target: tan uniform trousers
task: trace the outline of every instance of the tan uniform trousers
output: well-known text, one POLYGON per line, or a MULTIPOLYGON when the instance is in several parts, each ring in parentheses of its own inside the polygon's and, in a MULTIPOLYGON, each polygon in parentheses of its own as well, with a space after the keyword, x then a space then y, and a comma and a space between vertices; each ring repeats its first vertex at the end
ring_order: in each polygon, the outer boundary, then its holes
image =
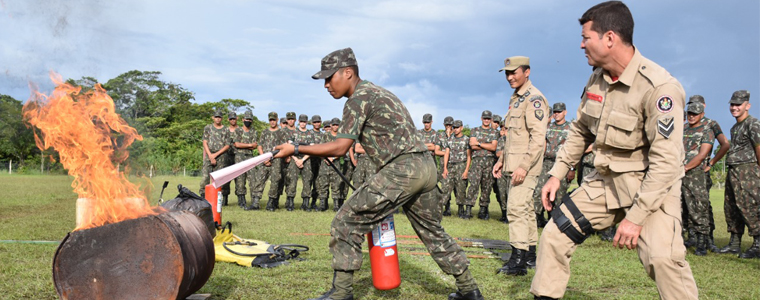
MULTIPOLYGON (((509 241, 515 248, 528 251, 529 247, 537 244, 538 238, 535 210, 533 202, 533 195, 537 182, 537 176, 527 175, 523 183, 519 185, 514 186, 508 183, 507 191, 509 201, 507 205, 507 211, 509 222, 509 241)), ((511 175, 506 177, 507 183, 512 181, 511 175)))
MULTIPOLYGON (((681 234, 682 227, 680 217, 680 181, 674 187, 663 205, 671 213, 667 213, 662 208, 647 218, 639 237, 637 249, 640 260, 650 278, 655 280, 661 299, 698 299, 698 291, 689 265, 685 258, 686 251, 681 234)), ((532 283, 530 292, 535 295, 562 299, 566 289, 570 275, 570 262, 577 245, 561 231, 552 220, 543 230, 537 253, 537 268, 532 283)), ((603 182, 598 180, 589 182, 585 181, 570 197, 595 230, 602 230, 620 221, 624 218, 628 208, 608 210, 606 205, 603 182)), ((563 212, 571 221, 575 228, 581 232, 565 206, 561 206, 563 212)))

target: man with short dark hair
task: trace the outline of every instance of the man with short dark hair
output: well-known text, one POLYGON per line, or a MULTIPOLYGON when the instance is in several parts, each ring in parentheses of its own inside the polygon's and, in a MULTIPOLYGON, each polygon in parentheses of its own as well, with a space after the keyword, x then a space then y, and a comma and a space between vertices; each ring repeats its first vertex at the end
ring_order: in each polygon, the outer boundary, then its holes
POLYGON ((688 224, 697 234, 695 255, 702 256, 707 254, 707 241, 710 229, 709 224, 709 192, 706 188, 706 177, 702 167, 711 150, 714 138, 713 133, 701 120, 704 115, 704 105, 697 103, 689 103, 686 110, 688 126, 684 130, 683 138, 684 148, 686 153, 684 163, 685 175, 682 180, 681 193, 683 210, 687 212, 688 219, 683 220, 683 224, 688 224))
MULTIPOLYGON (((255 193, 254 198, 251 205, 246 208, 246 210, 259 210, 259 200, 262 198, 267 179, 271 182, 268 192, 268 201, 266 205, 267 211, 275 211, 279 206, 279 200, 283 174, 283 159, 279 158, 274 159, 264 162, 257 173, 256 185, 254 189, 255 193)), ((270 152, 275 146, 287 141, 284 132, 285 129, 278 127, 277 119, 278 115, 275 111, 268 114, 269 122, 269 127, 261 133, 259 144, 257 148, 260 153, 270 152)))
POLYGON ((456 198, 456 204, 458 205, 457 216, 462 219, 469 218, 466 216, 468 175, 470 170, 471 160, 471 150, 468 136, 463 134, 463 126, 461 120, 454 120, 452 124, 453 133, 449 138, 447 142, 449 149, 448 161, 446 166, 447 168, 444 172, 444 177, 448 180, 444 190, 444 199, 447 203, 450 202, 452 190, 456 198))
MULTIPOLYGON (((554 164, 557 153, 564 143, 569 132, 570 127, 570 123, 566 121, 566 116, 567 112, 565 104, 561 102, 553 104, 552 111, 552 118, 554 122, 550 123, 546 132, 546 143, 543 163, 537 186, 542 188, 548 178, 548 173, 554 164)), ((542 228, 546 225, 547 221, 541 201, 541 190, 539 188, 534 190, 533 197, 537 223, 537 227, 542 228)), ((561 200, 567 192, 569 184, 574 178, 575 174, 575 169, 571 168, 565 180, 561 180, 561 186, 557 195, 557 199, 561 200)))
POLYGON ((357 63, 352 50, 348 48, 332 52, 323 59, 321 71, 311 77, 324 80, 324 86, 334 99, 348 98, 343 109, 343 122, 338 130, 338 135, 335 141, 318 145, 304 146, 284 144, 277 147, 281 152, 276 157, 284 157, 301 153, 317 156, 343 156, 358 139, 378 169, 363 185, 356 190, 335 216, 331 226, 330 250, 333 255, 332 265, 334 272, 332 289, 317 299, 353 299, 353 273, 361 268, 362 260, 361 245, 365 239, 364 235, 375 228, 396 209, 401 207, 420 238, 430 251, 431 256, 445 273, 454 275, 458 291, 449 295, 449 299, 483 299, 476 282, 468 270, 469 262, 464 252, 444 230, 440 223, 442 218, 439 192, 436 185, 436 171, 435 164, 416 130, 408 111, 398 98, 386 89, 359 78, 357 63))
POLYGON ((644 57, 632 43, 633 18, 626 5, 618 1, 600 3, 586 11, 580 19, 582 40, 581 44, 589 64, 595 68, 586 86, 577 112, 578 116, 564 145, 560 150, 548 181, 542 190, 542 201, 545 209, 552 213, 552 220, 543 231, 539 245, 536 271, 531 286, 531 292, 538 299, 557 299, 564 295, 570 276, 570 263, 574 250, 595 230, 601 230, 620 222, 612 245, 616 247, 636 250, 646 272, 655 282, 661 299, 698 299, 698 291, 689 264, 684 257, 686 252, 681 235, 681 221, 680 188, 683 175, 683 113, 685 93, 680 83, 663 68, 644 57), (561 205, 553 206, 561 180, 579 160, 589 145, 594 147, 596 171, 585 177, 581 186, 567 197, 561 205))
POLYGON ((230 149, 232 141, 231 136, 229 132, 222 123, 222 116, 223 114, 221 110, 216 110, 213 116, 213 123, 209 124, 204 127, 202 140, 203 146, 203 162, 201 172, 202 176, 200 184, 200 193, 201 197, 205 198, 205 186, 209 184, 210 180, 209 174, 214 171, 221 169, 225 166, 226 152, 230 149))
MULTIPOLYGON (((290 157, 290 161, 286 167, 286 202, 285 207, 287 211, 293 211, 295 207, 294 199, 296 195, 299 176, 302 180, 302 193, 301 191, 302 202, 301 209, 305 211, 309 208, 309 201, 311 194, 312 173, 310 159, 309 155, 295 155, 290 157)), ((292 144, 314 144, 314 137, 312 131, 307 129, 308 116, 304 114, 300 114, 298 121, 298 126, 292 136, 292 144)))
POLYGON ((468 178, 469 185, 467 193, 467 205, 464 217, 467 219, 472 217, 471 209, 476 203, 480 194, 478 219, 488 220, 490 217, 488 210, 492 188, 493 178, 491 171, 495 161, 495 152, 497 145, 498 135, 498 131, 492 128, 491 124, 493 115, 491 111, 486 110, 481 113, 482 125, 471 129, 470 134, 470 147, 472 151, 472 161, 468 178))
MULTIPOLYGON (((244 126, 242 127, 238 126, 233 139, 234 148, 236 149, 235 154, 235 164, 239 163, 253 157, 253 150, 257 148, 258 145, 256 141, 257 135, 256 131, 252 128, 253 122, 253 113, 248 109, 244 114, 244 126)), ((238 206, 242 208, 246 207, 247 199, 246 201, 247 184, 250 186, 251 196, 252 200, 253 198, 254 175, 256 168, 253 168, 248 171, 235 178, 235 193, 238 199, 238 206)))

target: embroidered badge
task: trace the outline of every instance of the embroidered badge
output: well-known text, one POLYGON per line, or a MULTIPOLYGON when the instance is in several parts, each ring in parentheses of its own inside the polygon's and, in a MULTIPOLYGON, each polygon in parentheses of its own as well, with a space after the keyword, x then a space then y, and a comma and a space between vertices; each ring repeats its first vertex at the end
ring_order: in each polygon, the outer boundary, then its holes
POLYGON ((603 97, 600 95, 595 94, 590 92, 586 92, 586 95, 588 99, 599 102, 603 102, 603 97))
POLYGON ((535 116, 539 121, 543 121, 542 120, 544 116, 544 114, 543 110, 535 110, 535 116))
POLYGON ((513 106, 514 108, 518 108, 519 105, 521 101, 516 101, 513 106))
POLYGON ((541 101, 534 101, 533 103, 533 107, 537 109, 541 108, 541 101))
POLYGON ((662 113, 667 113, 671 111, 673 107, 673 101, 671 97, 666 95, 665 96, 661 96, 657 101, 657 109, 662 113))
POLYGON ((663 116, 659 118, 657 123, 658 127, 658 131, 661 135, 667 139, 674 130, 674 118, 671 116, 663 116))

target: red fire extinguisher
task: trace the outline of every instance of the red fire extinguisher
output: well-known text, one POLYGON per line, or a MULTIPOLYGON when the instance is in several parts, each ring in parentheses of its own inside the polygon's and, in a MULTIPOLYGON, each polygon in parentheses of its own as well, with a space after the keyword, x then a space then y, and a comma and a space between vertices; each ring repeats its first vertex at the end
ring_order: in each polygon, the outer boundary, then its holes
POLYGON ((376 229, 367 234, 373 283, 374 287, 379 290, 389 290, 399 287, 401 283, 395 232, 394 220, 393 215, 389 215, 378 225, 376 229))
POLYGON ((213 185, 209 184, 205 186, 205 196, 206 200, 210 203, 212 207, 213 217, 214 220, 217 225, 222 225, 221 216, 223 195, 222 194, 222 187, 216 188, 215 189, 213 185))

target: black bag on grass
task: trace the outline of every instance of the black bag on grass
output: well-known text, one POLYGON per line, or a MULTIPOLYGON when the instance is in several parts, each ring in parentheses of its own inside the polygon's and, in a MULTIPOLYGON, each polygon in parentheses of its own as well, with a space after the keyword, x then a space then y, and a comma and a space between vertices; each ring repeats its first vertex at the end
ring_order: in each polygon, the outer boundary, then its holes
POLYGON ((169 211, 187 211, 192 213, 199 217, 206 225, 212 237, 216 236, 216 228, 213 216, 211 204, 209 202, 180 184, 178 186, 179 195, 175 198, 159 205, 169 211))

